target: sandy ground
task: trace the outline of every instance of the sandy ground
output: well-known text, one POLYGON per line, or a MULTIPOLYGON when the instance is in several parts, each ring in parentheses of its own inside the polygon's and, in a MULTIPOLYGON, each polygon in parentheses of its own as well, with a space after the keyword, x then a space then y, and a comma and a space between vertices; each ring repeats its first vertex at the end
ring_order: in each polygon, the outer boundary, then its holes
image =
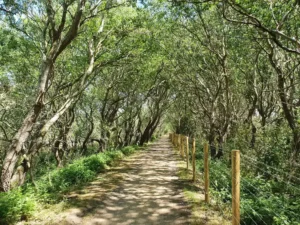
POLYGON ((177 175, 178 156, 172 149, 167 137, 164 137, 148 147, 149 149, 140 153, 121 162, 119 166, 113 168, 93 182, 81 190, 70 194, 68 197, 69 201, 67 209, 57 207, 46 211, 42 211, 36 216, 35 221, 28 222, 27 224, 39 224, 92 225, 117 225, 139 224, 143 225, 150 224, 190 224, 191 209, 185 201, 183 194, 184 183, 181 182, 177 175))

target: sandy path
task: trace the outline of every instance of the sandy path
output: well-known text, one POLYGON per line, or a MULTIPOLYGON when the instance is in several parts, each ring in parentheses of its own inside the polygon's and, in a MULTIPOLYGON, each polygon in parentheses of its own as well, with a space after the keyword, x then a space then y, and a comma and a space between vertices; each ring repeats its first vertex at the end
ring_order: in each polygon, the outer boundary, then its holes
POLYGON ((119 167, 113 168, 107 173, 108 178, 98 180, 72 196, 73 201, 78 206, 69 209, 51 218, 48 216, 47 221, 41 221, 37 224, 57 224, 116 225, 139 224, 143 225, 150 224, 190 224, 190 209, 184 200, 182 188, 183 185, 176 174, 177 168, 178 158, 172 149, 167 137, 164 137, 148 147, 149 149, 121 163, 119 167))

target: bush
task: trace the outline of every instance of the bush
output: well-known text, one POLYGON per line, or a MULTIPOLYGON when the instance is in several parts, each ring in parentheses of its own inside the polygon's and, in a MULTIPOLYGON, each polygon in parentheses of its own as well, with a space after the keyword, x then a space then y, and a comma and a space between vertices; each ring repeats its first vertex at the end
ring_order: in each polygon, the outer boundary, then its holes
MULTIPOLYGON (((243 168, 248 162, 243 161, 241 179, 241 224, 250 225, 256 224, 291 225, 299 225, 300 217, 299 210, 300 212, 299 188, 295 184, 291 184, 274 179, 266 179, 264 174, 259 175, 255 175, 255 171, 247 170, 243 168)), ((225 203, 229 206, 232 200, 231 189, 231 169, 228 162, 225 157, 218 160, 210 160, 209 166, 210 176, 210 183, 212 196, 218 201, 218 204, 225 203)), ((197 169, 202 172, 204 171, 203 154, 202 148, 196 152, 197 164, 197 169)), ((251 170, 256 169, 256 166, 251 170)))
POLYGON ((124 155, 121 150, 116 150, 114 151, 109 151, 108 150, 107 155, 113 159, 114 160, 119 160, 123 158, 124 156, 124 155))
POLYGON ((94 155, 77 160, 63 168, 59 169, 56 169, 48 174, 44 176, 37 182, 40 194, 46 198, 54 198, 50 193, 65 192, 71 187, 75 185, 80 185, 90 181, 94 179, 98 173, 104 170, 107 163, 111 161, 112 159, 103 153, 99 153, 101 154, 94 155))
POLYGON ((107 165, 111 165, 113 161, 122 159, 123 157, 134 153, 137 146, 129 146, 120 150, 108 151, 103 153, 95 154, 90 156, 75 160, 63 168, 58 168, 54 169, 47 174, 43 175, 36 181, 37 187, 37 191, 31 187, 33 185, 25 185, 23 188, 24 195, 21 188, 5 193, 0 193, 0 224, 8 224, 13 223, 21 219, 30 216, 35 209, 36 201, 33 195, 38 195, 40 200, 50 203, 50 202, 54 202, 60 199, 62 195, 59 195, 68 191, 72 188, 86 183, 93 180, 97 175, 97 174, 105 169, 107 165))
POLYGON ((93 155, 84 159, 83 162, 83 164, 87 169, 97 173, 103 171, 105 168, 106 164, 112 160, 108 155, 100 154, 96 154, 98 155, 93 155))
POLYGON ((122 158, 135 152, 136 147, 132 146, 127 146, 121 150, 109 151, 102 153, 97 154, 86 157, 73 161, 73 163, 68 165, 64 168, 56 169, 45 175, 37 182, 39 193, 43 199, 47 200, 54 199, 58 197, 57 192, 65 192, 69 190, 69 188, 75 185, 80 185, 90 181, 94 179, 98 173, 104 170, 107 165, 111 165, 114 160, 118 160, 122 158))
POLYGON ((63 169, 62 169, 58 172, 56 177, 52 180, 57 184, 62 183, 66 186, 76 185, 87 182, 91 180, 95 177, 96 173, 96 172, 91 170, 83 164, 79 163, 75 163, 77 164, 72 164, 63 169))
POLYGON ((20 188, 19 188, 6 193, 0 193, 0 224, 10 224, 15 222, 19 220, 32 214, 35 208, 36 204, 35 198, 33 198, 33 196, 29 194, 23 194, 20 188))
POLYGON ((135 148, 132 146, 128 146, 126 147, 125 147, 121 150, 124 155, 127 156, 133 154, 135 152, 135 148))

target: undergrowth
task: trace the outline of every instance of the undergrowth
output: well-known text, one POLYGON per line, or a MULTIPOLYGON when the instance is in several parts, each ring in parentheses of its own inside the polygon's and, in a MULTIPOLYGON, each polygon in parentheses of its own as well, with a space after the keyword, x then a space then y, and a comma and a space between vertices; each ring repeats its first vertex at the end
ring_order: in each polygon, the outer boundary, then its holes
POLYGON ((0 193, 0 224, 12 224, 22 219, 30 217, 40 203, 54 203, 63 199, 63 194, 75 188, 83 185, 95 179, 98 173, 104 172, 107 167, 112 165, 114 162, 132 154, 137 150, 137 146, 127 146, 120 150, 113 150, 80 158, 62 168, 57 168, 42 176, 36 181, 36 188, 32 184, 28 184, 21 188, 18 188, 8 192, 0 193))
MULTIPOLYGON (((265 179, 262 175, 251 172, 242 167, 241 172, 241 224, 250 225, 254 224, 293 225, 300 225, 300 195, 299 191, 300 189, 280 180, 270 179, 265 179)), ((210 160, 209 164, 210 182, 210 192, 212 197, 216 200, 218 204, 226 207, 230 207, 232 199, 231 190, 231 168, 230 163, 225 157, 217 160, 210 160)), ((203 153, 202 146, 197 150, 196 159, 197 169, 202 172, 204 171, 203 153)))

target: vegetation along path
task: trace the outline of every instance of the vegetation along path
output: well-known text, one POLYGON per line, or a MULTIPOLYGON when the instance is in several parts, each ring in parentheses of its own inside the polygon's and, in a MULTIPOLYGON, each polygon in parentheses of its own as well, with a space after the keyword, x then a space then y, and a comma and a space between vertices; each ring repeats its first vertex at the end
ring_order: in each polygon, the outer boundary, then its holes
POLYGON ((189 224, 190 212, 189 206, 184 200, 182 183, 177 176, 177 169, 178 159, 171 147, 168 139, 164 137, 150 146, 148 150, 134 156, 126 160, 120 167, 116 167, 108 172, 110 176, 109 182, 101 182, 101 180, 94 182, 79 193, 74 193, 70 196, 73 202, 76 202, 77 207, 73 207, 58 215, 53 214, 52 218, 37 222, 40 225, 42 221, 46 224, 146 224, 189 224), (116 186, 115 181, 122 179, 116 186), (112 187, 110 191, 104 190, 112 187))

